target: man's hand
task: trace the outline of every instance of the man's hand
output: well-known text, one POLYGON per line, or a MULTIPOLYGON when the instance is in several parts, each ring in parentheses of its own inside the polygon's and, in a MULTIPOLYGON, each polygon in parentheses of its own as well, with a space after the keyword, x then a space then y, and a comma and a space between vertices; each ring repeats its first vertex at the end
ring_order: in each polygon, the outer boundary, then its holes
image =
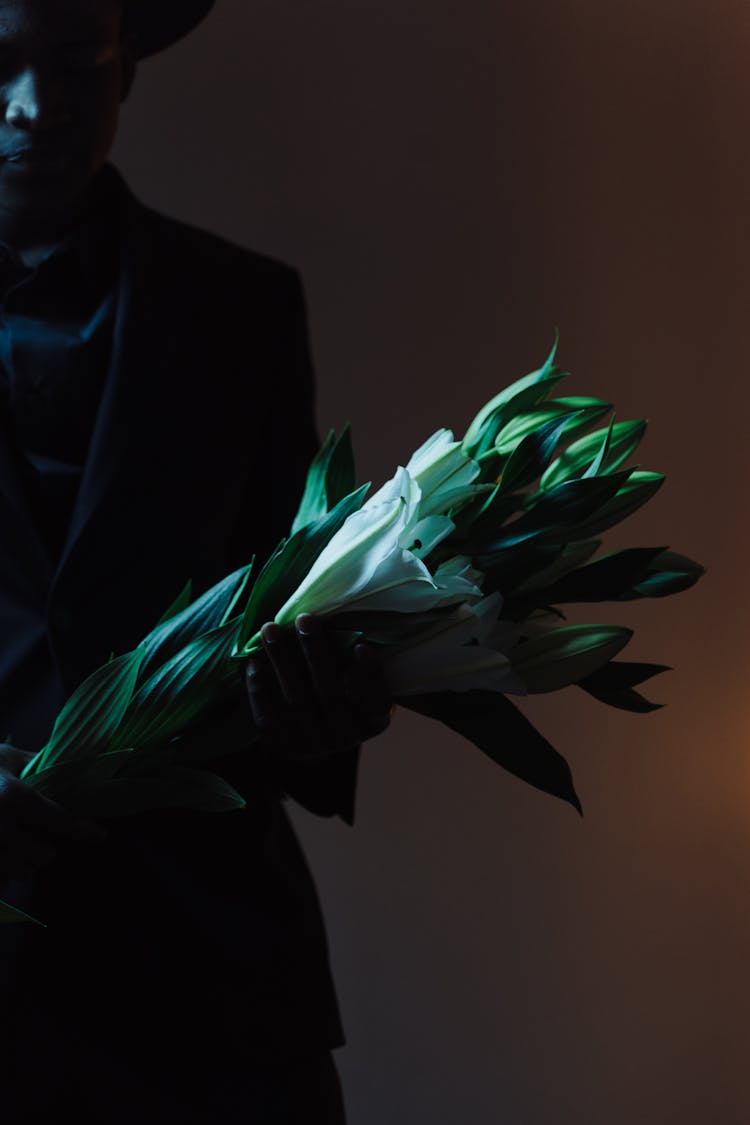
POLYGON ((78 819, 59 804, 38 793, 18 778, 24 767, 34 754, 0 742, 0 880, 32 878, 56 858, 59 848, 72 841, 85 842, 98 842, 106 837, 106 831, 93 823, 78 819))
POLYGON ((266 747, 286 757, 302 761, 326 757, 349 749, 385 731, 390 722, 392 702, 381 666, 371 647, 358 643, 351 652, 342 652, 331 639, 321 619, 304 613, 297 620, 295 629, 281 627, 273 623, 265 624, 261 632, 263 650, 250 657, 246 666, 246 684, 253 720, 266 747))

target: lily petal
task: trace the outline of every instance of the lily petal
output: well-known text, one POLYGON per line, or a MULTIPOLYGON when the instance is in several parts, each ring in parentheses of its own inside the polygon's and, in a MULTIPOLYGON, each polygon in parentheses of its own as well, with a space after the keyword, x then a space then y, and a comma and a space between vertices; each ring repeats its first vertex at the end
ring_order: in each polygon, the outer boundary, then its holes
POLYGON ((437 691, 464 691, 478 689, 525 694, 525 685, 513 672, 506 654, 489 647, 486 642, 495 628, 502 600, 499 594, 492 594, 476 606, 460 605, 456 612, 438 622, 416 641, 404 645, 385 660, 385 673, 394 695, 422 694, 437 691))
POLYGON ((418 520, 414 525, 407 528, 400 540, 400 546, 412 551, 418 558, 426 558, 435 547, 452 533, 455 528, 454 522, 446 516, 438 515, 433 515, 418 520))
POLYGON ((413 552, 397 547, 381 561, 369 582, 361 588, 358 598, 347 600, 345 607, 348 612, 366 610, 406 612, 421 612, 432 608, 440 602, 441 593, 425 564, 413 552))
POLYGON ((445 512, 450 505, 456 503, 458 491, 466 489, 480 474, 480 466, 464 452, 461 442, 455 441, 452 430, 442 429, 437 431, 415 451, 406 466, 407 470, 417 482, 422 492, 421 512, 423 516, 445 512), (451 503, 445 502, 446 493, 454 493, 451 503))
POLYGON ((404 468, 399 468, 393 478, 359 509, 349 517, 323 550, 298 588, 276 614, 275 619, 278 624, 291 623, 300 612, 324 614, 333 612, 360 596, 367 589, 378 569, 397 547, 406 528, 415 522, 421 493, 419 487, 404 468))

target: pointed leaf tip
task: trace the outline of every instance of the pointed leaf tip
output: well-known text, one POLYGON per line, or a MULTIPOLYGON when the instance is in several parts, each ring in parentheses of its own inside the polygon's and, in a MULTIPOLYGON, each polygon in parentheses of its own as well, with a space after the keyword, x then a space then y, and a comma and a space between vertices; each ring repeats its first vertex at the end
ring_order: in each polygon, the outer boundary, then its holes
POLYGON ((582 806, 575 790, 569 765, 514 704, 500 692, 475 690, 465 693, 447 692, 401 698, 400 702, 406 708, 438 720, 471 742, 497 764, 525 782, 570 804, 582 815, 582 806))

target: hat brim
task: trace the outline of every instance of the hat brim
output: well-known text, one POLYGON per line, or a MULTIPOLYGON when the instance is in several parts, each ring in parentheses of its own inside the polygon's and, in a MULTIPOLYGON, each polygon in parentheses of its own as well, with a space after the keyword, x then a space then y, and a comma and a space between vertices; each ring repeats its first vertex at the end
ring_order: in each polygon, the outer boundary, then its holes
POLYGON ((208 14, 216 0, 127 0, 127 12, 126 17, 128 28, 134 32, 137 39, 137 53, 139 58, 147 57, 167 48, 194 29, 208 14))

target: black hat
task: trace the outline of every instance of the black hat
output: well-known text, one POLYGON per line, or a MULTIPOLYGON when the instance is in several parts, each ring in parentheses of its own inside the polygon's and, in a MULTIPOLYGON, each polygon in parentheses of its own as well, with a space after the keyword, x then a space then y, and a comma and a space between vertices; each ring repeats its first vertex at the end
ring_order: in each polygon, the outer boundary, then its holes
POLYGON ((155 53, 169 46, 192 30, 206 16, 213 6, 215 0, 126 0, 126 20, 128 28, 136 33, 138 56, 142 58, 155 53))

